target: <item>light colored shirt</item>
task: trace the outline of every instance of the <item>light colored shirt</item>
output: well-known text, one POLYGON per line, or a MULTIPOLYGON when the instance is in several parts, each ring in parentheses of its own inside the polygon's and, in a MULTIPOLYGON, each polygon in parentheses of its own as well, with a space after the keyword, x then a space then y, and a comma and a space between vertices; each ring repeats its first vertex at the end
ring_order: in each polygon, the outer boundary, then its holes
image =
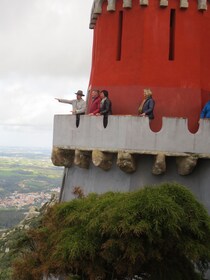
POLYGON ((73 113, 74 114, 78 114, 85 113, 86 107, 86 102, 81 98, 82 99, 77 100, 79 99, 70 100, 64 99, 59 99, 58 98, 59 102, 63 103, 67 103, 72 105, 73 113))

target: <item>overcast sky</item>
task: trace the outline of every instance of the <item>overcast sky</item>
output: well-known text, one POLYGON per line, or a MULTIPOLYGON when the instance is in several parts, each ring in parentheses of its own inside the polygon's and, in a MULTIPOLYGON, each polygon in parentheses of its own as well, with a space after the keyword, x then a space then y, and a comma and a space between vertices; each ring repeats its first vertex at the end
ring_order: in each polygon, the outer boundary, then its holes
POLYGON ((89 81, 91 63, 93 30, 89 30, 89 21, 93 0, 0 0, 0 36, 1 40, 0 51, 0 146, 52 147, 53 119, 54 114, 68 113, 71 109, 70 105, 57 102, 54 98, 57 97, 70 99, 75 97, 74 93, 80 88, 86 93, 89 81))

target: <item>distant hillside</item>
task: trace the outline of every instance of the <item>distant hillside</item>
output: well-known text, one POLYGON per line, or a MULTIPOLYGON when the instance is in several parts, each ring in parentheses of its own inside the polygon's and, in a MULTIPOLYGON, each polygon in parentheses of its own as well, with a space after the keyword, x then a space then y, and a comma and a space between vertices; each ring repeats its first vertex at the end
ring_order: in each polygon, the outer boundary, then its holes
POLYGON ((51 161, 51 153, 50 149, 34 148, 4 147, 0 147, 0 228, 13 226, 23 218, 25 212, 27 212, 30 206, 34 206, 39 207, 50 199, 52 193, 60 191, 61 182, 62 180, 63 168, 54 166, 51 161))

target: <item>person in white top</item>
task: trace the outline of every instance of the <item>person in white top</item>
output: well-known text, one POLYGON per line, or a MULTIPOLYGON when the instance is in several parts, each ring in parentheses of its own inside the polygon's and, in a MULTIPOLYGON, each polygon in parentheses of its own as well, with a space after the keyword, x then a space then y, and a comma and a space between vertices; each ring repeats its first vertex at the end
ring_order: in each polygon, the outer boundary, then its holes
POLYGON ((79 126, 80 116, 85 114, 86 107, 86 103, 82 97, 85 96, 82 90, 78 90, 75 94, 77 95, 77 98, 72 100, 71 100, 56 98, 55 99, 62 103, 72 104, 72 114, 76 115, 76 127, 78 127, 79 126))

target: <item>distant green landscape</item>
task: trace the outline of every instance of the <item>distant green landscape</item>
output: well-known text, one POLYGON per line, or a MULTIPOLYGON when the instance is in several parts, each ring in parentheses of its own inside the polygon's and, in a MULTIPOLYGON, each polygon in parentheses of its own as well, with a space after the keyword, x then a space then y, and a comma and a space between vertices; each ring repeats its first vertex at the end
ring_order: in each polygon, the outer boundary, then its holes
POLYGON ((46 149, 31 148, 31 149, 11 147, 0 147, 0 229, 3 228, 12 226, 24 217, 24 213, 28 211, 29 207, 33 205, 38 207, 42 205, 53 192, 59 192, 62 180, 63 168, 53 166, 51 159, 51 151, 46 149), (30 198, 35 198, 31 204, 30 202, 30 198))

